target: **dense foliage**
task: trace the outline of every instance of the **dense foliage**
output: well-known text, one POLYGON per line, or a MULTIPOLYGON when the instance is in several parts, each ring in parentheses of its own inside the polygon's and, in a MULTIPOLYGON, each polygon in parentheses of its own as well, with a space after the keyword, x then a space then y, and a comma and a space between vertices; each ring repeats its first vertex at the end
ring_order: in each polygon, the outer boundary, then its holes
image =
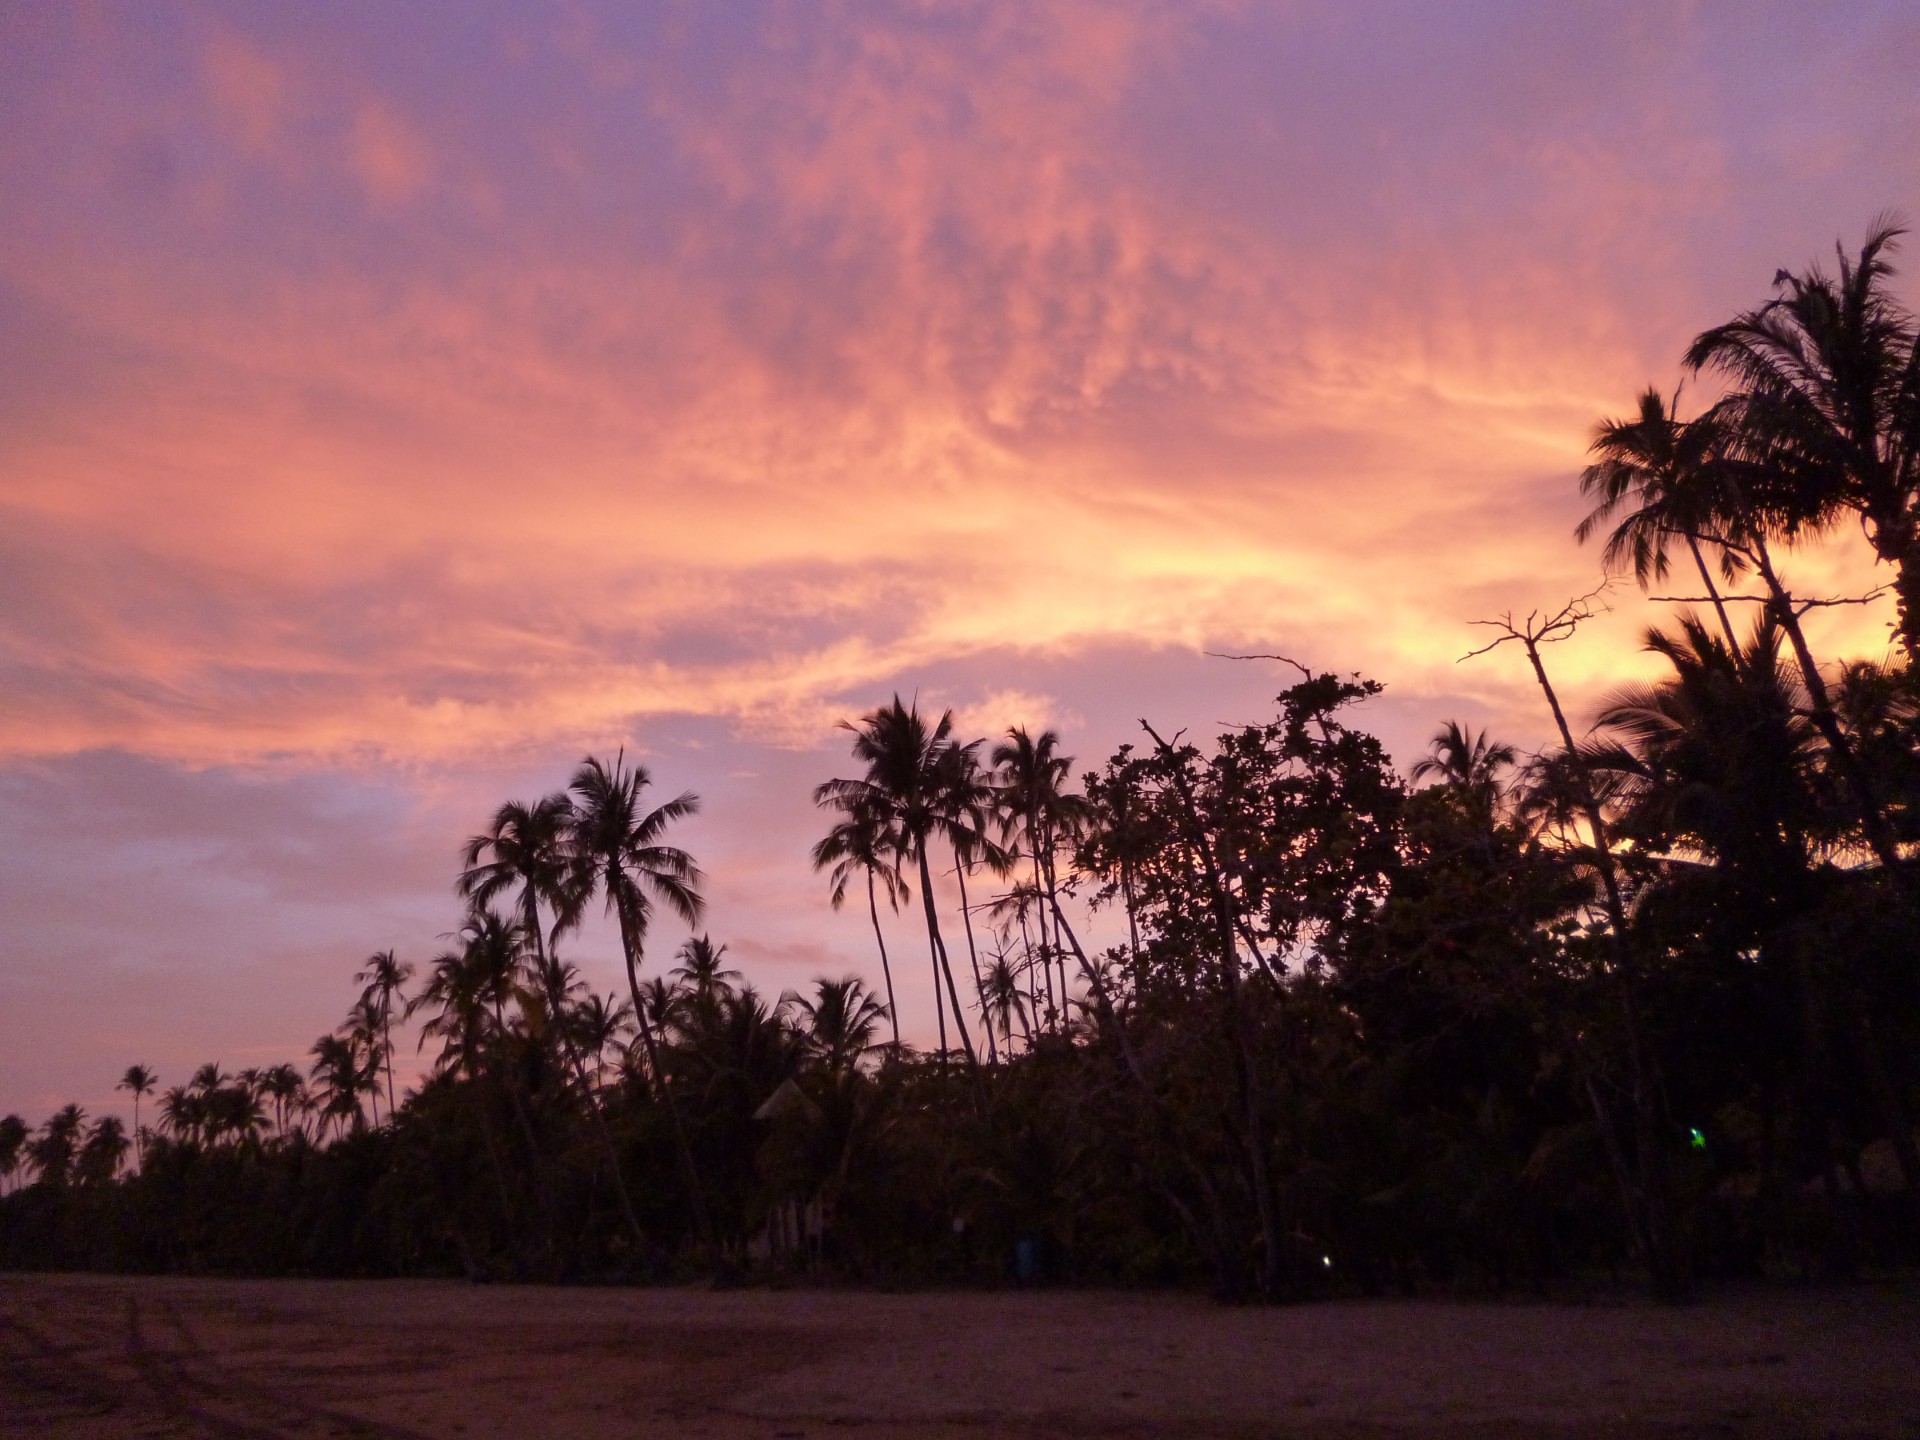
POLYGON ((36 1128, 0 1120, 0 1263, 174 1270, 581 1279, 763 1271, 866 1279, 1204 1281, 1227 1295, 1275 1298, 1346 1288, 1501 1285, 1631 1270, 1671 1297, 1711 1275, 1832 1273, 1913 1261, 1920 1196, 1920 871, 1920 370, 1913 318, 1892 299, 1886 226, 1833 273, 1780 274, 1774 300, 1700 337, 1685 359, 1724 393, 1690 421, 1657 392, 1599 431, 1583 482, 1609 563, 1653 584, 1679 559, 1702 591, 1646 640, 1664 674, 1609 696, 1584 736, 1566 718, 1546 662, 1589 607, 1496 622, 1490 641, 1526 654, 1559 740, 1532 757, 1452 723, 1404 777, 1357 718, 1375 683, 1302 669, 1271 721, 1199 744, 1150 729, 1075 786, 1052 733, 967 742, 898 699, 847 726, 861 773, 818 789, 831 826, 813 854, 836 903, 864 898, 884 982, 818 980, 806 996, 757 994, 703 935, 650 975, 644 947, 658 906, 698 923, 702 875, 668 837, 695 797, 647 806, 645 769, 588 758, 564 793, 502 807, 464 852, 468 925, 422 976, 387 951, 369 959, 347 1024, 315 1045, 310 1065, 228 1075, 212 1065, 164 1093, 143 1065, 127 1070, 136 1128, 66 1107, 36 1128), (1886 663, 1817 657, 1802 622, 1813 609, 1860 598, 1796 593, 1779 567, 1794 543, 1857 520, 1892 577, 1899 651, 1886 663), (885 923, 926 928, 939 1046, 922 1054, 900 1043, 885 923), (560 948, 596 903, 618 924, 627 995, 589 995, 560 948), (412 1019, 436 1054, 430 1078, 402 1097, 393 1082, 394 1033, 412 1019), (1093 905, 1124 919, 1125 941, 1088 954, 1074 923, 1093 905), (937 874, 956 877, 962 905, 941 915, 937 874))

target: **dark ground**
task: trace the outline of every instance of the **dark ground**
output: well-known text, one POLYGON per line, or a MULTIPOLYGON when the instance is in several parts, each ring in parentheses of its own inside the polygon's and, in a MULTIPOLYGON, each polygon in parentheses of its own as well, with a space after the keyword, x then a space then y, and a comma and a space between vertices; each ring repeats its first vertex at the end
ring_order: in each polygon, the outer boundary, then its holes
POLYGON ((447 1282, 316 1282, 0 1275, 0 1435, 75 1440, 109 1436, 307 1437, 678 1436, 740 1437, 1245 1436, 1920 1436, 1920 1285, 1727 1292, 1696 1306, 1345 1302, 1276 1309, 1225 1309, 1196 1298, 1098 1293, 888 1295, 813 1291, 487 1288, 447 1282))

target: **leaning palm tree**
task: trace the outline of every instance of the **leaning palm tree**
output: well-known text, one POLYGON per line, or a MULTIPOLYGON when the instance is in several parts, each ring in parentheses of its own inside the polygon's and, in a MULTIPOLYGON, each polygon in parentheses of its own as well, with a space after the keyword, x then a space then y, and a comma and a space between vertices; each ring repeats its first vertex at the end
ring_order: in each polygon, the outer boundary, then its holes
POLYGON ((871 921, 879 952, 887 994, 886 1007, 892 1030, 892 1043, 896 1054, 900 1047, 898 1015, 889 959, 877 911, 876 882, 887 892, 890 908, 897 914, 900 903, 912 894, 899 872, 899 847, 890 834, 883 813, 876 807, 855 801, 845 804, 835 798, 820 800, 816 802, 842 812, 846 816, 811 851, 814 869, 830 869, 830 903, 836 911, 844 904, 849 880, 857 873, 865 876, 871 921))
POLYGON ((900 861, 918 866, 936 993, 936 1009, 943 1057, 947 1052, 944 1012, 938 1004, 942 981, 953 1012, 956 1029, 969 1067, 977 1069, 978 1059, 969 1037, 934 905, 929 849, 935 838, 950 840, 964 828, 950 810, 946 752, 954 746, 950 709, 930 729, 915 707, 908 707, 896 694, 891 705, 840 726, 853 734, 853 756, 867 764, 866 774, 861 779, 833 779, 816 788, 815 804, 839 807, 851 815, 868 810, 880 819, 900 861))
POLYGON ((1920 659, 1920 328, 1892 291, 1890 255, 1905 230, 1884 217, 1872 225, 1857 257, 1838 250, 1838 274, 1830 276, 1815 265, 1801 274, 1779 271, 1776 298, 1696 337, 1684 360, 1690 368, 1711 370, 1731 381, 1735 390, 1715 407, 1714 415, 1737 439, 1756 491, 1763 490, 1785 533, 1825 524, 1848 512, 1858 517, 1880 561, 1896 566, 1900 636, 1910 658, 1920 659))
POLYGON ((363 985, 362 1004, 372 1006, 378 1021, 380 1045, 385 1067, 390 1118, 396 1108, 394 1091, 393 1050, 391 1027, 395 1000, 400 997, 413 973, 413 966, 398 960, 392 950, 383 950, 373 954, 353 979, 363 985))
POLYGON ((670 825, 697 812, 700 801, 691 791, 648 810, 641 798, 652 779, 643 765, 626 765, 623 752, 611 766, 591 755, 582 762, 568 787, 574 805, 567 836, 574 865, 574 893, 581 911, 596 889, 617 921, 630 992, 653 1083, 667 1108, 698 1229, 705 1240, 708 1230, 697 1170, 672 1091, 667 1084, 640 978, 645 940, 657 901, 691 925, 698 922, 705 906, 699 888, 704 877, 689 853, 662 841, 670 825))
POLYGON ((134 1104, 134 1132, 137 1162, 144 1165, 144 1130, 140 1122, 140 1106, 142 1098, 156 1090, 157 1077, 152 1069, 142 1064, 135 1064, 128 1067, 115 1088, 131 1092, 134 1104))

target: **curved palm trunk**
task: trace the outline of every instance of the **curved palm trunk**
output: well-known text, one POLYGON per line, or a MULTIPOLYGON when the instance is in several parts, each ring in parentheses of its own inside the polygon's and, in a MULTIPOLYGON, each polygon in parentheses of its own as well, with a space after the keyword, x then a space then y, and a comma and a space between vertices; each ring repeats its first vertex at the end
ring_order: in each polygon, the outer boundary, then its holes
POLYGON ((951 1002, 956 1029, 969 1067, 977 1068, 978 1061, 965 1024, 950 966, 938 924, 926 851, 927 847, 924 840, 918 848, 918 861, 922 885, 923 901, 936 968, 936 984, 944 977, 946 992, 951 1002))
POLYGON ((882 963, 887 992, 889 1013, 892 1028, 894 1053, 897 1057, 900 1047, 899 1022, 888 956, 877 912, 873 868, 867 867, 867 886, 871 919, 882 963))
POLYGON ((998 1064, 997 1047, 991 1022, 986 1018, 985 1010, 986 1006, 985 995, 973 932, 971 928, 969 903, 964 879, 965 863, 956 851, 956 877, 958 881, 962 913, 975 987, 975 993, 980 1001, 983 1026, 988 1043, 990 1064, 998 1064))

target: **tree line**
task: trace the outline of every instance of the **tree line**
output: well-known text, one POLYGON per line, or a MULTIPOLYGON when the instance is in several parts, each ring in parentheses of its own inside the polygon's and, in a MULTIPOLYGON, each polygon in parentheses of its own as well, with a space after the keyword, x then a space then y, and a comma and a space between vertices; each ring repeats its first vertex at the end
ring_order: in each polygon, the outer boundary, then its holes
POLYGON ((298 1065, 228 1075, 211 1065, 166 1091, 145 1065, 126 1071, 135 1128, 67 1106, 37 1126, 0 1120, 0 1264, 571 1279, 788 1271, 871 1280, 1205 1282, 1225 1296, 1276 1299, 1344 1290, 1537 1285, 1628 1273, 1675 1299, 1712 1276, 1838 1274, 1913 1261, 1920 1208, 1920 871, 1920 349, 1890 280, 1898 227, 1882 222, 1831 270, 1779 271, 1771 299, 1696 338, 1681 367, 1715 398, 1692 414, 1658 389, 1596 429, 1578 538, 1643 587, 1698 589, 1643 637, 1658 677, 1611 692, 1578 730, 1553 683, 1552 650, 1594 614, 1595 597, 1491 621, 1485 647, 1524 654, 1554 740, 1532 755, 1452 721, 1404 775, 1357 717, 1378 683, 1298 665, 1272 719, 1201 742, 1152 727, 1077 781, 1053 731, 975 740, 899 698, 845 724, 857 773, 817 787, 824 834, 810 855, 836 907, 863 900, 881 984, 852 975, 772 998, 747 985, 705 933, 650 968, 646 946, 658 911, 701 925, 703 875, 671 835, 697 797, 652 802, 644 766, 589 757, 555 795, 502 805, 462 854, 466 924, 422 974, 385 951, 360 968, 348 1018, 298 1065), (1866 594, 1806 594, 1785 570, 1797 546, 1858 523, 1875 556, 1866 594), (1818 654, 1807 617, 1892 592, 1896 644, 1880 659, 1818 654), (626 993, 592 994, 563 952, 596 906, 618 929, 626 993), (927 965, 934 1046, 902 1043, 895 968, 927 965), (395 1036, 411 1022, 433 1057, 417 1087, 395 1085, 395 1036), (1124 939, 1091 949, 1080 933, 1096 909, 1124 939))

